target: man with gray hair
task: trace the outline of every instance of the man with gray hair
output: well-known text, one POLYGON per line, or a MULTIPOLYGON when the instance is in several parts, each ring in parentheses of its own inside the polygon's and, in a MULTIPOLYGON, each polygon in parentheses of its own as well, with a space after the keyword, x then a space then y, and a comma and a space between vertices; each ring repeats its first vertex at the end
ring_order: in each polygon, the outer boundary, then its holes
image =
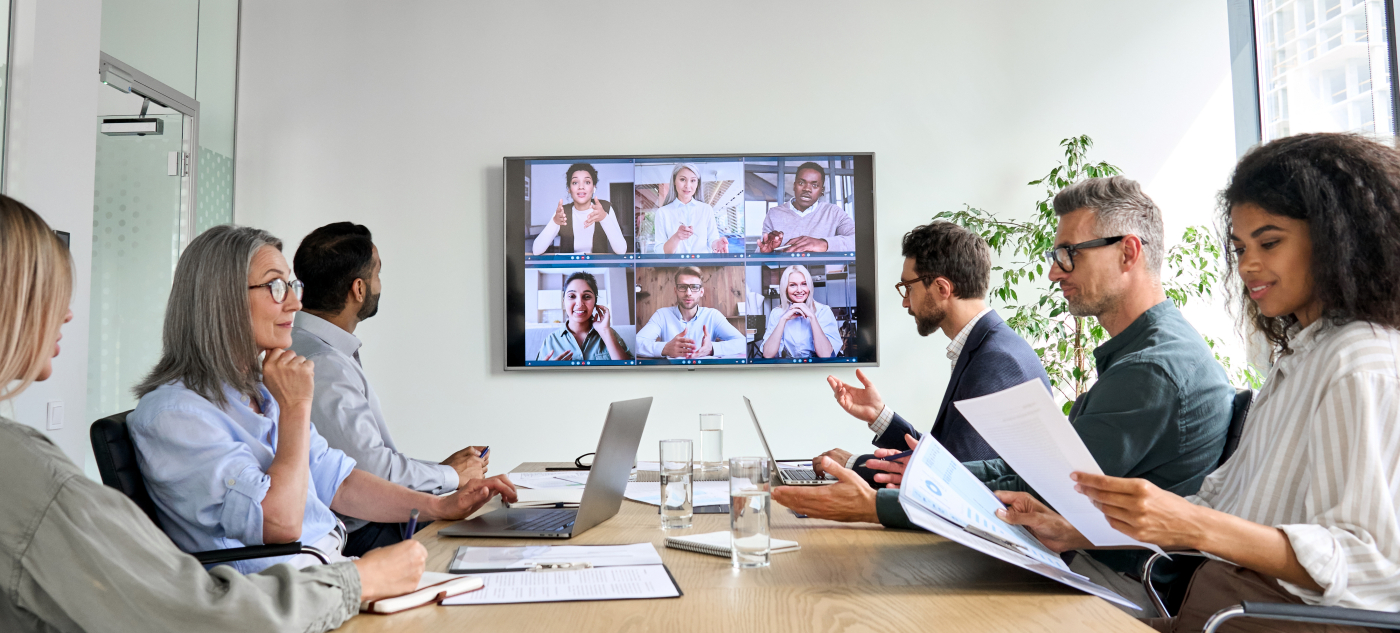
MULTIPOLYGON (((1073 404, 1070 421, 1105 474, 1115 477, 1143 478, 1178 495, 1194 494, 1221 457, 1232 411, 1233 390, 1224 371, 1202 338, 1165 294, 1159 278, 1165 249, 1161 212, 1135 181, 1121 176, 1083 180, 1062 190, 1052 201, 1059 220, 1054 248, 1046 255, 1051 281, 1059 284, 1073 316, 1097 318, 1111 338, 1093 351, 1099 380, 1073 404)), ((1070 568, 1145 604, 1145 596, 1136 577, 1146 550, 1101 550, 1090 553, 1077 552, 1070 568)), ((1034 492, 1003 460, 967 462, 969 469, 993 489, 1034 492)))

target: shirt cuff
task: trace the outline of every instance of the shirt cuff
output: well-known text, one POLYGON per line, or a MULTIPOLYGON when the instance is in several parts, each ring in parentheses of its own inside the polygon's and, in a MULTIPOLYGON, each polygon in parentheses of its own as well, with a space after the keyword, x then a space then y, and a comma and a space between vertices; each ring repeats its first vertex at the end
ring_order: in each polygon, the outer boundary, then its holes
POLYGON ((1335 606, 1347 592, 1347 567, 1345 554, 1329 528, 1320 525, 1300 524, 1274 526, 1285 533, 1297 557, 1299 563, 1313 580, 1324 589, 1321 593, 1281 580, 1277 581, 1283 588, 1310 604, 1335 606))
POLYGON ((460 479, 459 473, 452 467, 446 465, 440 464, 438 465, 442 472, 442 477, 443 481, 442 486, 435 494, 442 494, 452 492, 458 489, 464 483, 460 479))
POLYGON ((899 501, 899 489, 882 488, 877 490, 876 503, 876 510, 879 521, 885 527, 905 529, 921 529, 910 520, 899 501))
POLYGON ((884 406, 881 412, 877 417, 875 421, 869 424, 869 429, 875 433, 877 438, 883 434, 888 427, 893 417, 894 412, 889 406, 884 406))
POLYGON ((848 459, 844 466, 848 470, 853 468, 861 456, 857 454, 852 454, 848 459))

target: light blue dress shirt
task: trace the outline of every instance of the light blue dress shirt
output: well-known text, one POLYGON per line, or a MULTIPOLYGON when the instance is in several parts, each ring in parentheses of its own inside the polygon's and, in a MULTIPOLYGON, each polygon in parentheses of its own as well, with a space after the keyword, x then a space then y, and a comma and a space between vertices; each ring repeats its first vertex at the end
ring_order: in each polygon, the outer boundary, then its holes
POLYGON ((660 357, 666 344, 679 333, 687 332, 686 337, 695 340, 697 345, 701 345, 700 336, 703 331, 713 342, 713 357, 735 356, 742 357, 745 353, 746 337, 730 324, 717 309, 700 306, 691 321, 683 321, 680 310, 674 305, 658 309, 637 334, 637 348, 639 356, 660 357))
MULTIPOLYGON (((788 320, 784 328, 777 357, 781 357, 784 350, 792 358, 808 358, 815 357, 814 341, 810 321, 805 317, 795 317, 788 320)), ((816 317, 820 329, 831 344, 833 357, 842 351, 842 342, 838 324, 831 309, 826 305, 814 302, 816 317)), ((771 337, 784 310, 780 307, 771 312, 766 322, 766 331, 763 339, 764 343, 771 337)))
MULTIPOLYGON (((360 363, 360 339, 336 325, 307 312, 298 312, 295 316, 291 350, 314 362, 315 383, 311 416, 314 425, 330 445, 352 457, 359 469, 410 489, 435 494, 455 491, 460 483, 458 473, 450 466, 411 458, 399 451, 391 435, 377 396, 360 363)), ((347 529, 352 533, 367 525, 369 521, 341 515, 347 529)))
MULTIPOLYGON (((177 381, 160 387, 143 397, 127 420, 140 467, 164 530, 182 551, 193 552, 264 544, 262 532, 263 516, 261 504, 272 482, 266 471, 273 461, 278 435, 279 406, 264 386, 258 385, 262 414, 255 413, 244 396, 225 386, 229 403, 223 410, 177 381)), ((339 487, 354 468, 355 461, 338 450, 329 447, 312 424, 310 439, 309 480, 301 542, 311 544, 333 531, 338 521, 329 507, 339 487)), ((252 574, 287 560, 286 556, 228 562, 241 573, 252 574)))

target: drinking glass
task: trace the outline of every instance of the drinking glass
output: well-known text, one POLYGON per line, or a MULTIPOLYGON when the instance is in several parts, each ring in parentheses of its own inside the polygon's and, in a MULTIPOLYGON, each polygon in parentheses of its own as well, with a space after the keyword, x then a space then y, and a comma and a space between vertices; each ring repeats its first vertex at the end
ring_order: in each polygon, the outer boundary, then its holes
POLYGON ((691 439, 674 439, 660 441, 660 499, 662 528, 691 528, 693 513, 692 497, 693 451, 691 439))
POLYGON ((749 568, 768 567, 770 562, 771 465, 766 457, 734 457, 729 460, 730 489, 731 493, 731 551, 732 565, 736 568, 749 568))
POLYGON ((723 446, 723 414, 701 414, 699 418, 700 424, 700 440, 702 469, 707 472, 718 472, 724 467, 723 446))

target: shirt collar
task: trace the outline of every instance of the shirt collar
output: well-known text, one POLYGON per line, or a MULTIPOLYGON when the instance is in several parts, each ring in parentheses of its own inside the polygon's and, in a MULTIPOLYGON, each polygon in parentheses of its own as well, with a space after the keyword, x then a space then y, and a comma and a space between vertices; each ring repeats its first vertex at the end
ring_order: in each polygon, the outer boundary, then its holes
POLYGON ((805 217, 816 210, 821 204, 821 199, 817 200, 805 210, 798 210, 793 203, 795 198, 788 201, 788 206, 791 211, 800 217, 805 217))
POLYGON ((1093 350, 1097 371, 1102 373, 1123 353, 1140 349, 1140 339, 1157 323, 1172 314, 1180 314, 1171 300, 1167 299, 1148 309, 1121 332, 1093 350))
POLYGON ((993 309, 990 307, 986 307, 974 316, 959 332, 950 343, 947 349, 947 358, 955 364, 957 359, 960 355, 971 332, 982 317, 993 309))
POLYGON ((335 349, 350 357, 354 357, 362 343, 357 337, 334 324, 326 320, 309 313, 303 311, 295 314, 294 319, 294 327, 302 330, 320 339, 335 349))

